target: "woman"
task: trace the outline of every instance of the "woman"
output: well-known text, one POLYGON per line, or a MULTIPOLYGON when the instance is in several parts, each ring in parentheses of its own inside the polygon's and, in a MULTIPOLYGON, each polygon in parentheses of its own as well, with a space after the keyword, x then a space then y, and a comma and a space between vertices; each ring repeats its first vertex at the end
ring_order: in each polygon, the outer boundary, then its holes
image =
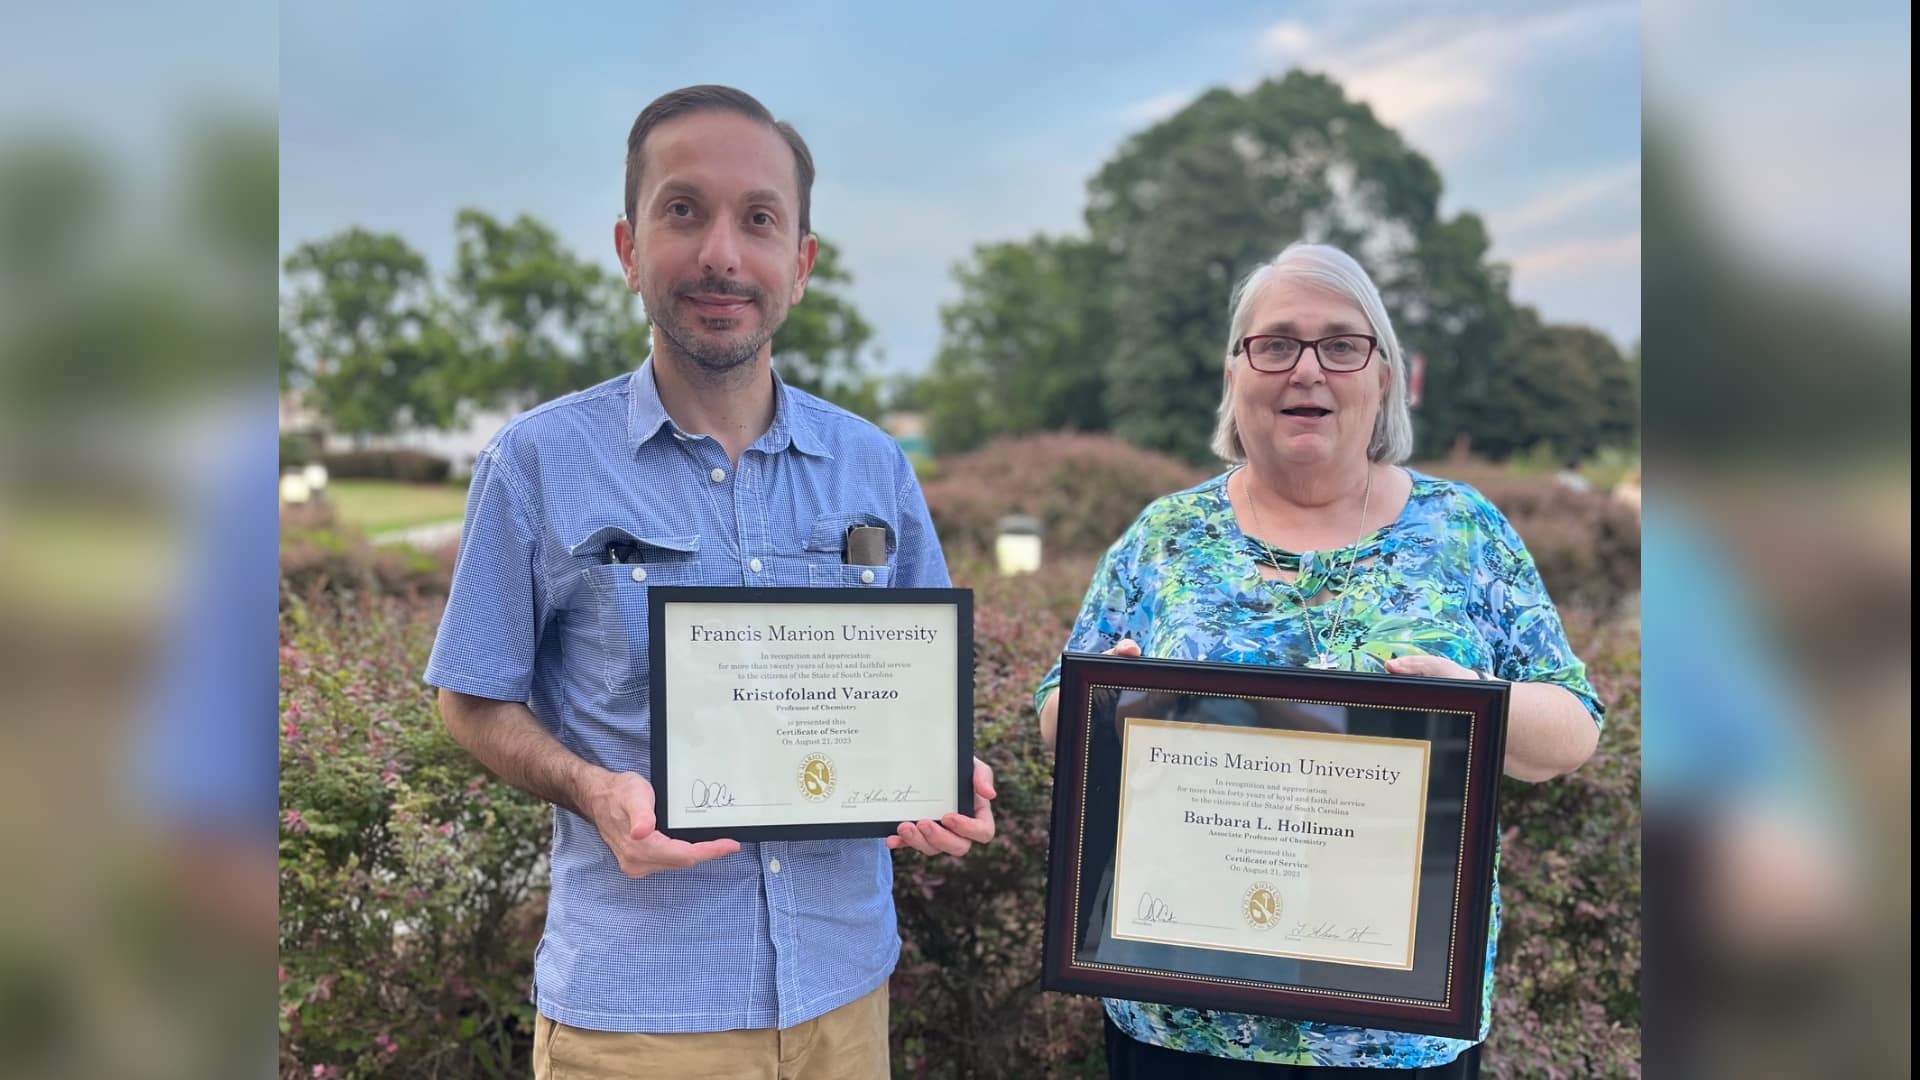
MULTIPOLYGON (((1593 753, 1603 712, 1524 546, 1500 512, 1472 488, 1400 467, 1412 450, 1404 359, 1378 292, 1356 261, 1332 247, 1296 244, 1250 275, 1236 291, 1225 358, 1225 387, 1212 447, 1233 466, 1221 476, 1152 503, 1104 557, 1066 647, 1072 651, 1257 664, 1322 667, 1465 679, 1491 676, 1513 682, 1505 773, 1539 782, 1571 772, 1593 753)), ((1476 1076, 1479 1042, 1109 1000, 1106 1027, 1111 1076, 1312 1076, 1355 1068, 1389 1069, 1416 1076, 1476 1076)), ((1058 665, 1036 693, 1043 736, 1050 747, 1056 734, 1058 665)), ((1500 908, 1496 883, 1484 992, 1490 995, 1500 908)))

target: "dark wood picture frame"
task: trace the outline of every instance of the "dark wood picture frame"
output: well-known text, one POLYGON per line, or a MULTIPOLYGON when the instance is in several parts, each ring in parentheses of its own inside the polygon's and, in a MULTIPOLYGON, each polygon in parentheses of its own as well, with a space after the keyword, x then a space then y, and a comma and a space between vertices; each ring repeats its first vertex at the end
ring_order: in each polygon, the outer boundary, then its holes
POLYGON ((1479 1035, 1497 836, 1497 803, 1504 756, 1510 683, 1492 680, 1460 680, 1068 653, 1062 658, 1042 984, 1047 990, 1469 1039, 1479 1035), (1361 970, 1322 960, 1299 961, 1170 943, 1149 947, 1113 940, 1096 909, 1100 878, 1111 874, 1118 843, 1118 733, 1114 713, 1122 693, 1345 707, 1361 722, 1441 732, 1432 744, 1448 755, 1448 781, 1427 789, 1429 813, 1422 818, 1435 873, 1424 860, 1416 870, 1416 908, 1425 929, 1412 946, 1416 966, 1410 971, 1361 970), (1449 833, 1457 816, 1458 844, 1449 833))

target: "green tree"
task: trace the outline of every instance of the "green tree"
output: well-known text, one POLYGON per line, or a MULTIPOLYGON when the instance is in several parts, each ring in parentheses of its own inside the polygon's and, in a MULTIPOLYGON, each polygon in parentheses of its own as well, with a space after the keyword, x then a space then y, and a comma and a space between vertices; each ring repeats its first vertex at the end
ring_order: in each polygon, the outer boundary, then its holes
POLYGON ((1640 385, 1639 346, 1638 341, 1624 354, 1613 348, 1611 340, 1602 336, 1601 340, 1612 352, 1601 356, 1594 439, 1596 449, 1638 447, 1640 433, 1640 385))
POLYGON ((1417 456, 1433 458, 1463 441, 1479 446, 1474 417, 1487 411, 1476 407, 1493 389, 1500 357, 1517 322, 1505 267, 1489 262, 1490 240, 1478 215, 1462 213, 1423 232, 1402 276, 1377 279, 1404 351, 1424 353, 1426 362, 1422 401, 1414 413, 1417 456))
POLYGON ((773 359, 782 379, 792 386, 827 399, 863 416, 876 417, 880 410, 880 379, 869 368, 865 351, 873 336, 873 329, 841 291, 853 281, 837 246, 824 238, 818 238, 818 253, 804 299, 792 308, 772 343, 773 359))
POLYGON ((310 378, 314 405, 341 432, 360 436, 389 432, 408 422, 429 422, 444 415, 447 403, 433 392, 437 366, 458 353, 448 348, 445 329, 432 321, 431 280, 424 257, 397 236, 352 228, 328 238, 299 245, 283 263, 292 289, 286 306, 286 329, 305 361, 295 365, 310 378))
POLYGON ((0 147, 0 428, 40 432, 45 447, 75 433, 72 416, 195 402, 260 378, 271 332, 271 309, 264 305, 262 262, 272 259, 277 186, 273 129, 249 115, 223 111, 199 114, 179 132, 181 146, 163 162, 165 177, 122 175, 104 149, 73 131, 50 127, 11 133, 0 147), (159 205, 126 196, 134 187, 162 195, 159 205))
POLYGON ((1486 231, 1471 214, 1443 220, 1437 212, 1442 182, 1431 163, 1324 76, 1295 71, 1242 93, 1211 90, 1175 115, 1130 138, 1090 182, 1087 218, 1095 246, 1116 260, 1115 278, 1108 297, 1117 333, 1106 365, 1106 401, 1114 431, 1139 444, 1203 460, 1219 394, 1230 289, 1237 279, 1290 242, 1305 239, 1335 244, 1357 257, 1379 284, 1406 349, 1426 352, 1430 371, 1418 425, 1424 450, 1442 447, 1460 427, 1460 409, 1483 380, 1512 319, 1504 277, 1486 261, 1486 231))
POLYGON ((302 365, 298 347, 294 339, 284 326, 278 330, 278 377, 279 389, 283 394, 308 377, 302 365))
POLYGON ((1154 167, 1154 182, 1171 195, 1140 220, 1116 225, 1110 248, 1119 253, 1112 298, 1117 335, 1107 359, 1106 401, 1115 433, 1138 445, 1195 461, 1205 460, 1222 386, 1229 291, 1234 280, 1278 248, 1247 225, 1248 208, 1259 199, 1241 153, 1224 142, 1203 141, 1170 146, 1167 159, 1154 167))
POLYGON ((1499 459, 1546 445, 1563 464, 1576 464, 1604 446, 1630 446, 1637 432, 1637 402, 1630 364, 1606 335, 1585 326, 1545 323, 1531 306, 1517 309, 1517 324, 1482 395, 1470 402, 1462 417, 1476 451, 1499 459))
POLYGON ((964 451, 995 435, 1046 430, 1104 431, 1108 422, 1103 397, 1105 353, 1114 329, 1105 296, 1105 259, 1083 238, 1037 236, 1026 242, 981 245, 953 271, 962 296, 941 310, 943 340, 920 391, 930 414, 931 439, 942 452, 964 451))
POLYGON ((466 340, 462 358, 442 375, 440 390, 458 400, 526 404, 584 389, 637 367, 649 350, 647 326, 636 299, 620 277, 572 254, 548 226, 525 214, 505 223, 478 209, 463 209, 456 218, 457 251, 449 286, 457 312, 455 336, 466 340))

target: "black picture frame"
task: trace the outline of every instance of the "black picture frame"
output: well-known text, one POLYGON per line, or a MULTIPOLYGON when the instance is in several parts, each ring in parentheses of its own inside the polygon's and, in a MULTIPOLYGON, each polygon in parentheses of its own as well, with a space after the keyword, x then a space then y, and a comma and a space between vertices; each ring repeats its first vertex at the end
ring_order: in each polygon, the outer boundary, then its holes
POLYGON ((970 817, 973 810, 973 599, 972 590, 951 588, 856 588, 656 586, 648 591, 650 724, 650 780, 656 792, 656 828, 671 837, 692 842, 728 838, 743 842, 873 838, 894 835, 903 818, 867 819, 811 824, 781 824, 739 827, 684 827, 674 820, 674 801, 660 794, 671 790, 675 768, 669 759, 667 734, 672 724, 697 722, 697 717, 673 717, 670 706, 670 675, 665 658, 667 607, 676 604, 721 604, 759 607, 789 605, 867 607, 878 605, 948 606, 955 609, 955 638, 951 650, 939 649, 940 661, 955 664, 956 684, 951 742, 929 744, 925 752, 938 753, 944 747, 951 747, 958 803, 951 810, 970 817))
POLYGON ((1047 990, 1467 1039, 1479 1037, 1510 684, 1495 680, 1463 680, 1068 653, 1062 658, 1042 982, 1047 990), (1164 721, 1217 724, 1229 711, 1239 725, 1287 730, 1299 703, 1338 708, 1346 731, 1429 740, 1430 770, 1418 863, 1410 969, 1392 970, 1170 943, 1145 944, 1111 933, 1112 883, 1120 826, 1121 703, 1129 711, 1164 721))

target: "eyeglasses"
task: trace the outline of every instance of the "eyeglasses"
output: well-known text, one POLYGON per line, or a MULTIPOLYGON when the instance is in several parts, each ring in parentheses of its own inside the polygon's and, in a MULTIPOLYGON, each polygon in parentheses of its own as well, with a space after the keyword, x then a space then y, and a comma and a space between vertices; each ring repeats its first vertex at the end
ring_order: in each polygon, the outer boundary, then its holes
POLYGON ((1306 340, 1280 335, 1256 335, 1245 337, 1236 345, 1233 355, 1245 354, 1254 370, 1269 373, 1284 373, 1295 368, 1307 349, 1313 349, 1320 365, 1326 371, 1337 373, 1352 373, 1366 367, 1377 346, 1377 338, 1361 334, 1340 334, 1313 340, 1306 340))

